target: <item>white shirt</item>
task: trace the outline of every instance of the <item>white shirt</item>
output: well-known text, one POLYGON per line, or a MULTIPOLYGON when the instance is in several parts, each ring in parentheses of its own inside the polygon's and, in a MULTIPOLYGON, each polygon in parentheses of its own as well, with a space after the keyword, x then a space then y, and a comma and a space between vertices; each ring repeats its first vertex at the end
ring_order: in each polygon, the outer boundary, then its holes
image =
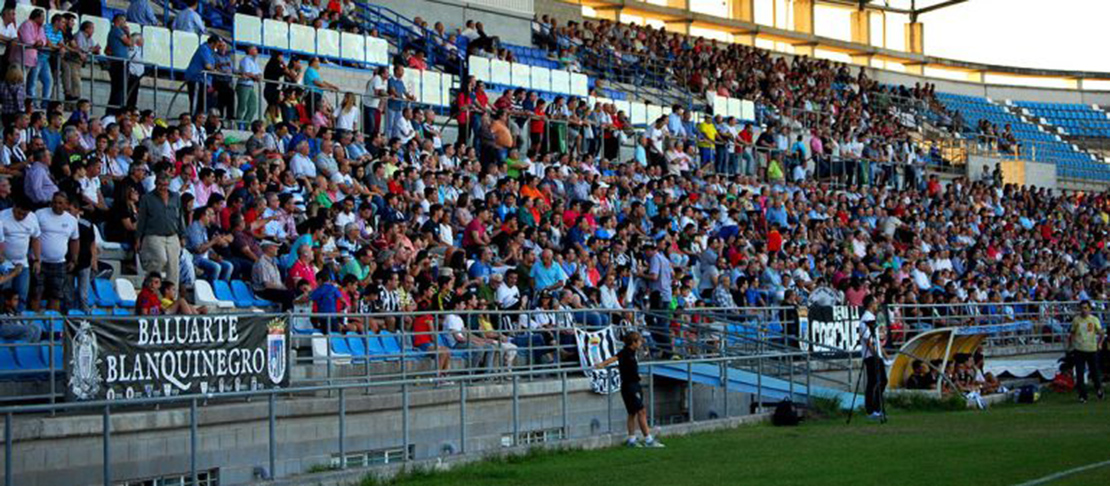
POLYGON ((301 153, 297 153, 292 158, 290 162, 290 168, 295 176, 299 178, 300 177, 305 176, 313 178, 317 177, 317 171, 316 166, 311 159, 301 153))
POLYGON ((495 298, 497 303, 502 309, 506 309, 515 305, 520 301, 520 293, 517 286, 510 287, 505 283, 503 283, 497 288, 495 298))
POLYGON ((76 218, 68 212, 64 212, 60 215, 54 213, 53 208, 43 208, 35 212, 41 232, 41 255, 43 263, 64 263, 68 252, 70 240, 75 241, 79 239, 78 222, 76 218))
POLYGON ((455 335, 464 334, 464 323, 461 317, 455 314, 449 314, 444 319, 444 330, 450 334, 450 341, 458 343, 459 341, 455 335))
POLYGON ((914 269, 911 273, 914 282, 920 290, 929 290, 932 286, 929 280, 929 276, 924 272, 918 269, 914 269))
POLYGON ((382 105, 386 99, 384 95, 379 97, 378 92, 387 92, 387 80, 380 76, 373 76, 369 83, 367 92, 364 97, 364 106, 369 108, 382 109, 382 105))
POLYGON ((344 130, 353 131, 360 114, 360 112, 357 107, 353 106, 346 110, 341 110, 336 119, 336 128, 344 130))
POLYGON ((85 177, 79 181, 81 195, 89 200, 95 205, 99 200, 101 185, 100 177, 85 177))
POLYGON ((870 342, 873 344, 881 357, 881 350, 875 341, 871 331, 871 325, 876 321, 876 316, 869 311, 865 311, 860 320, 859 327, 859 334, 862 356, 865 359, 871 357, 874 353, 867 347, 865 343, 870 342))
POLYGON ((14 264, 22 264, 24 268, 28 266, 28 256, 31 238, 38 238, 41 234, 39 223, 35 213, 30 213, 21 221, 16 220, 13 213, 13 209, 0 210, 0 226, 4 242, 3 249, 4 258, 14 264))

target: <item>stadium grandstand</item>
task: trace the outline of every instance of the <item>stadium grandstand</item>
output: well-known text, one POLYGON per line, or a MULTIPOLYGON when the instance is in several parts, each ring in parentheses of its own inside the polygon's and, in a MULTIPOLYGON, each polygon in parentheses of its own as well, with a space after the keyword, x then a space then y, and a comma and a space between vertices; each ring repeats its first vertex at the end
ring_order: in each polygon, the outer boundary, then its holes
POLYGON ((470 459, 537 446, 595 447, 625 440, 618 369, 597 369, 634 330, 647 338, 639 367, 650 426, 674 435, 765 420, 777 403, 832 400, 845 410, 862 404, 859 331, 877 315, 894 392, 966 397, 973 406, 1014 400, 1005 390, 1052 378, 1082 301, 1102 317, 1108 289, 1110 91, 1092 90, 1110 75, 974 64, 924 55, 924 17, 964 1, 877 2, 733 0, 708 13, 681 1, 541 0, 36 0, 5 3, 0 23, 0 131, 0 412, 4 417, 4 484, 354 484, 369 471, 470 459), (906 15, 903 50, 872 42, 872 15, 906 15), (845 40, 816 35, 816 11, 848 8, 852 34, 845 40), (1008 85, 992 79, 1060 79, 1068 89, 1008 85), (790 9, 790 25, 757 20, 763 7, 790 9))

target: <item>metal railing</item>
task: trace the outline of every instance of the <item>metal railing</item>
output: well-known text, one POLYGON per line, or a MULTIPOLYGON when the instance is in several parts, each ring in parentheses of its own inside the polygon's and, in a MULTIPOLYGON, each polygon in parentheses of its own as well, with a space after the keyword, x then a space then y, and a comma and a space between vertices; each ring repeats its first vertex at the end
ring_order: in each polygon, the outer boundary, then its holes
MULTIPOLYGON (((351 396, 390 393, 400 394, 401 432, 395 439, 404 452, 403 461, 417 460, 408 452, 414 443, 410 433, 413 416, 411 394, 434 387, 457 387, 459 419, 449 436, 458 437, 459 453, 468 453, 468 388, 492 381, 512 386, 512 413, 501 425, 505 433, 512 433, 511 445, 521 445, 521 430, 519 384, 526 380, 558 380, 560 384, 561 414, 561 440, 573 439, 577 420, 592 420, 569 412, 568 382, 580 369, 577 364, 569 367, 565 361, 533 363, 508 369, 491 370, 468 367, 437 380, 430 372, 406 371, 406 346, 402 346, 396 361, 382 361, 388 366, 400 366, 398 370, 348 379, 331 376, 314 384, 312 380, 297 382, 284 389, 233 391, 217 394, 194 394, 64 403, 48 403, 0 407, 5 423, 5 485, 18 484, 13 458, 18 453, 19 443, 33 438, 17 438, 15 428, 21 420, 40 420, 43 413, 98 414, 102 417, 100 430, 93 432, 102 438, 102 480, 107 486, 117 479, 113 471, 113 441, 128 440, 116 436, 112 429, 113 412, 188 407, 188 420, 189 440, 188 452, 189 474, 195 482, 200 466, 198 459, 201 417, 209 404, 264 399, 268 410, 262 426, 267 432, 269 479, 274 479, 279 459, 276 429, 284 418, 278 413, 276 403, 282 397, 307 397, 338 403, 336 408, 337 438, 332 452, 339 457, 338 468, 346 468, 346 402, 351 396)), ((645 371, 645 403, 651 425, 659 424, 654 367, 686 368, 685 379, 677 379, 685 388, 685 421, 696 422, 693 366, 698 365, 716 365, 722 369, 739 368, 762 372, 766 369, 789 367, 790 397, 795 395, 795 379, 805 378, 807 401, 812 366, 810 352, 770 347, 758 352, 734 353, 709 352, 717 343, 726 342, 727 329, 718 329, 716 337, 699 327, 704 340, 692 343, 702 351, 683 355, 677 360, 644 360, 640 368, 645 371)), ((650 336, 661 328, 670 329, 672 320, 682 317, 668 313, 653 315, 624 310, 577 310, 548 312, 567 319, 596 320, 605 316, 622 317, 660 319, 654 329, 650 325, 645 334, 650 336)), ((402 320, 430 315, 433 320, 451 313, 434 312, 425 314, 325 315, 286 315, 293 319, 324 319, 318 325, 348 324, 354 319, 395 317, 402 320)), ((612 419, 614 396, 606 395, 607 428, 590 428, 590 436, 622 430, 623 421, 612 419)), ((510 312, 461 311, 453 313, 464 317, 486 314, 512 318, 520 316, 538 317, 541 312, 510 312)), ((725 390, 716 420, 749 413, 729 409, 728 379, 723 381, 725 390)), ((325 359, 329 370, 360 365, 345 361, 349 357, 331 355, 330 349, 327 357, 312 356, 311 360, 325 359)), ((528 351, 560 350, 568 345, 556 343, 550 346, 537 346, 528 351)), ((762 373, 756 385, 756 397, 763 397, 762 373)), ((370 339, 369 333, 343 336, 347 339, 370 339)), ((549 328, 553 333, 581 326, 549 328)), ((687 321, 682 335, 687 336, 691 329, 687 321)), ((114 316, 115 319, 139 319, 132 316, 114 316)), ((407 338, 417 337, 422 333, 407 333, 407 338)), ((423 354, 433 356, 438 347, 423 354)), ((306 339, 318 339, 323 336, 305 336, 306 339)), ((683 346, 671 350, 682 353, 683 346)), ((52 348, 56 342, 52 339, 48 343, 52 348)), ((429 332, 438 336, 443 331, 429 332)), ((94 316, 81 319, 95 320, 94 316)))
MULTIPOLYGON (((988 333, 987 344, 992 347, 1063 344, 1070 330, 1070 322, 1077 314, 1078 301, 1046 301, 1042 302, 980 302, 957 304, 896 304, 889 306, 893 326, 890 331, 891 343, 902 344, 922 332, 938 328, 979 326, 989 329, 993 327, 997 332, 988 333)), ((1100 317, 1105 317, 1105 302, 1094 302, 1094 313, 1100 317)))

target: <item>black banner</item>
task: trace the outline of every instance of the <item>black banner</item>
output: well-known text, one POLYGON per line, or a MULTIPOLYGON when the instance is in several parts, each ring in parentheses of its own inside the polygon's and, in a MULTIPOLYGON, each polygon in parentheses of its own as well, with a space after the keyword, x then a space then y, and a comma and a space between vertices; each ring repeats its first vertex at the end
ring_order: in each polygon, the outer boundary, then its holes
POLYGON ((810 342, 800 342, 801 349, 816 352, 830 352, 834 353, 844 351, 855 352, 860 350, 859 335, 859 327, 860 319, 863 314, 863 308, 851 306, 813 306, 799 309, 799 324, 798 329, 799 337, 810 342))
POLYGON ((288 321, 285 316, 196 315, 192 316, 172 316, 81 318, 66 318, 65 365, 68 377, 67 395, 74 400, 123 399, 191 394, 210 394, 286 387, 289 382, 289 354, 288 321))

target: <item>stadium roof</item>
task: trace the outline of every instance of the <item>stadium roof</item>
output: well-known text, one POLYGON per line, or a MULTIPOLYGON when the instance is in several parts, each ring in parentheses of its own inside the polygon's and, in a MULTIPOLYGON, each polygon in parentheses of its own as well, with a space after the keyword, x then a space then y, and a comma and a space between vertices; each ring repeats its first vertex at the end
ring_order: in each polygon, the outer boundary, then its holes
POLYGON ((826 3, 838 4, 849 6, 855 6, 860 9, 867 8, 896 13, 906 14, 911 17, 911 21, 916 21, 917 16, 930 12, 970 1, 968 0, 884 0, 881 2, 874 0, 826 0, 826 3))

